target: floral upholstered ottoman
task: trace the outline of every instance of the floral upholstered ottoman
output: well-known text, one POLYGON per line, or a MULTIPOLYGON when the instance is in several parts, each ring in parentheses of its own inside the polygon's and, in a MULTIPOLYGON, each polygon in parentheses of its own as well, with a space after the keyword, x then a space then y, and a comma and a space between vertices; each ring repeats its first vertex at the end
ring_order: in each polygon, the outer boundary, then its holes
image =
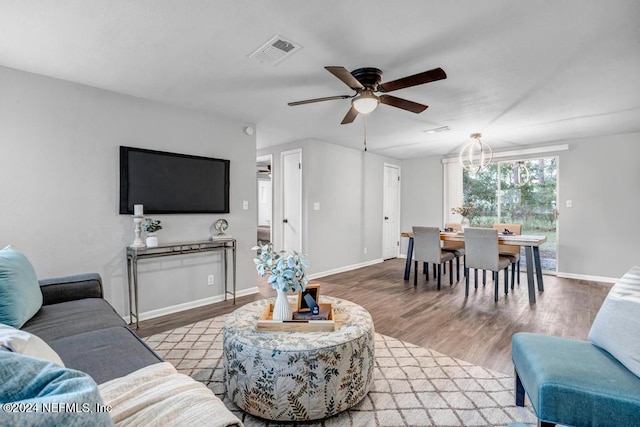
POLYGON ((333 332, 286 332, 256 331, 256 323, 269 300, 262 300, 243 306, 231 314, 225 325, 223 334, 225 382, 228 396, 233 403, 246 412, 265 419, 283 421, 302 421, 326 418, 352 407, 363 399, 368 392, 373 375, 374 357, 374 330, 372 318, 364 308, 349 301, 321 296, 321 303, 331 303, 334 307, 337 329, 333 332))

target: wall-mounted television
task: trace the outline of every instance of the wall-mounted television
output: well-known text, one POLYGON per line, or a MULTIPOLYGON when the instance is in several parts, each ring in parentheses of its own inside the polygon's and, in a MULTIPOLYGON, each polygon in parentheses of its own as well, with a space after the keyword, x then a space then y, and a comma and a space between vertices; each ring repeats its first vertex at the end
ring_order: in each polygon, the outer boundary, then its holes
POLYGON ((229 213, 229 177, 230 161, 228 160, 120 146, 120 214, 133 214, 135 204, 143 204, 145 214, 229 213))

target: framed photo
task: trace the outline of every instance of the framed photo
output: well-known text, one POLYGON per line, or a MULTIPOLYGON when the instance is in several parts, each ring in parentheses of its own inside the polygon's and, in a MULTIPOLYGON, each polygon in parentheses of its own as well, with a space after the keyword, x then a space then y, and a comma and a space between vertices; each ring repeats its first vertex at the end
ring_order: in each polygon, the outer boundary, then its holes
POLYGON ((310 308, 304 299, 305 295, 310 294, 318 305, 319 303, 320 285, 307 285, 305 291, 298 293, 298 312, 310 311, 310 308))

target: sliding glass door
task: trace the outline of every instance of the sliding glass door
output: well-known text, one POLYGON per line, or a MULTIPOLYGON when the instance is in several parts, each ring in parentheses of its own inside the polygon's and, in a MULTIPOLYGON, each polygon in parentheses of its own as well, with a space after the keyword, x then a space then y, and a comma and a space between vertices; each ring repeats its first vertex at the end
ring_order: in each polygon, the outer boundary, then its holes
POLYGON ((522 223, 522 234, 546 235, 547 241, 540 249, 543 270, 556 272, 557 267, 557 217, 556 213, 557 193, 557 156, 533 159, 504 161, 493 163, 476 174, 463 170, 463 202, 473 204, 476 209, 472 218, 472 226, 491 227, 495 222, 504 223, 522 223))

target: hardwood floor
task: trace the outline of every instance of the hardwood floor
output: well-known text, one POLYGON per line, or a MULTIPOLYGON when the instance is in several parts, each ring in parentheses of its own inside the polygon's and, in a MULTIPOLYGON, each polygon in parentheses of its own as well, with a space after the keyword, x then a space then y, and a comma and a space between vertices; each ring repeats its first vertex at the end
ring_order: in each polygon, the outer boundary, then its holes
MULTIPOLYGON (((434 279, 426 283, 424 276, 418 277, 418 287, 413 287, 413 273, 410 281, 403 281, 404 259, 394 259, 372 266, 321 278, 313 281, 321 285, 321 295, 329 295, 350 300, 363 306, 371 313, 377 332, 504 373, 512 374, 511 351, 511 336, 518 331, 534 332, 585 340, 596 314, 610 288, 611 284, 557 278, 549 275, 544 276, 545 292, 537 294, 537 304, 529 306, 525 272, 521 276, 521 284, 507 295, 503 294, 502 275, 500 282, 501 294, 497 304, 493 299, 493 285, 489 274, 485 288, 480 282, 478 290, 474 292, 472 279, 469 298, 464 298, 464 279, 450 287, 447 274, 442 277, 442 289, 437 292, 434 279)), ((275 292, 262 280, 258 280, 259 294, 238 298, 235 306, 228 301, 141 322, 138 334, 143 337, 204 319, 225 314, 244 304, 262 298, 275 296, 275 292)))

